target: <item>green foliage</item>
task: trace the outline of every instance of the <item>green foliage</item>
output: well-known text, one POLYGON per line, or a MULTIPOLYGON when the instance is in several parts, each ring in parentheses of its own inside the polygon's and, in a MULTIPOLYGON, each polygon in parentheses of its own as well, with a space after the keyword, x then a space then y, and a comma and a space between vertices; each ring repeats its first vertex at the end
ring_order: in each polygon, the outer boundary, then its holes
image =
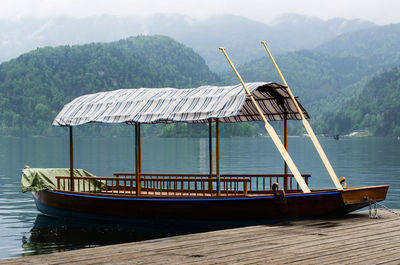
POLYGON ((400 41, 400 24, 391 24, 384 26, 380 26, 340 35, 334 39, 319 46, 316 50, 320 52, 332 54, 336 56, 343 56, 347 57, 350 56, 364 59, 365 63, 376 69, 392 67, 399 65, 400 57, 399 49, 400 41))
POLYGON ((332 113, 328 117, 325 123, 325 130, 328 131, 334 128, 334 133, 338 133, 342 134, 357 130, 368 130, 371 134, 379 136, 400 136, 400 115, 397 114, 400 112, 400 67, 395 67, 377 75, 370 80, 359 93, 347 101, 341 109, 332 113))
MULTIPOLYGON (((38 49, 0 65, 0 135, 54 135, 66 132, 50 126, 52 120, 64 104, 76 97, 85 94, 121 88, 154 87, 194 87, 205 84, 221 84, 219 77, 210 72, 203 59, 192 50, 167 37, 159 36, 139 36, 134 38, 103 44, 95 43, 78 46, 64 46, 38 49)), ((289 84, 311 116, 311 122, 317 133, 342 134, 357 130, 369 130, 372 135, 399 135, 400 127, 397 116, 399 97, 396 90, 390 90, 398 87, 395 70, 384 73, 385 69, 400 65, 400 24, 393 25, 374 27, 341 35, 312 50, 305 50, 278 55, 276 59, 289 84), (383 74, 382 80, 377 77, 370 79, 379 72, 383 74), (387 93, 382 93, 381 84, 386 88, 387 93)), ((173 137, 179 136, 202 137, 208 134, 205 125, 179 124, 158 124, 143 127, 143 135, 173 137)), ((239 70, 245 81, 281 81, 265 53, 264 57, 242 65, 239 70)), ((257 123, 221 124, 221 136, 238 136, 265 134, 264 128, 257 123)), ((77 134, 98 135, 131 135, 131 127, 122 125, 118 126, 88 125, 78 129, 77 134)), ((239 83, 230 70, 220 75, 224 84, 234 84, 239 83)), ((289 134, 301 134, 305 131, 296 123, 289 123, 289 134)), ((247 58, 245 53, 239 53, 241 59, 247 58)))
POLYGON ((255 135, 256 129, 254 125, 247 122, 243 122, 245 123, 229 123, 221 124, 221 137, 238 136, 243 136, 247 137, 255 135))
MULTIPOLYGON (((288 83, 301 102, 306 108, 311 116, 315 118, 329 111, 339 103, 342 99, 355 91, 348 89, 349 86, 359 81, 364 77, 377 71, 367 64, 363 63, 363 59, 352 57, 335 57, 322 53, 309 50, 305 50, 276 56, 276 60, 288 83)), ((246 82, 261 81, 273 81, 282 83, 275 69, 268 58, 262 58, 239 67, 239 71, 246 82)), ((236 78, 232 73, 228 72, 221 76, 226 83, 238 83, 236 78)))
MULTIPOLYGON (((312 118, 311 122, 317 133, 334 134, 341 134, 360 128, 369 129, 372 134, 379 135, 395 134, 391 132, 396 128, 396 121, 383 114, 390 110, 394 112, 397 105, 390 97, 390 104, 383 104, 380 111, 369 109, 373 104, 366 101, 362 102, 355 100, 366 92, 363 88, 373 75, 400 64, 400 24, 393 25, 383 26, 343 34, 325 43, 313 50, 306 50, 284 54, 276 56, 276 60, 288 83, 312 118), (348 108, 349 113, 345 115, 333 114, 343 112, 343 108, 348 108), (352 100, 357 102, 357 108, 351 108, 352 100)), ((266 57, 250 62, 239 67, 239 71, 246 82, 257 81, 270 81, 281 82, 270 60, 266 57)), ((237 79, 231 72, 227 72, 222 75, 223 80, 228 83, 238 83, 237 79)), ((375 97, 382 101, 381 97, 386 97, 387 95, 380 94, 375 97)), ((296 133, 300 133, 299 129, 294 129, 296 133)))
MULTIPOLYGON (((109 43, 94 43, 83 45, 51 47, 41 48, 20 56, 16 59, 0 64, 0 135, 24 136, 29 135, 49 135, 64 134, 65 130, 51 127, 52 120, 65 104, 77 97, 86 94, 109 90, 124 88, 155 87, 169 87, 186 88, 195 87, 206 84, 215 84, 219 82, 219 78, 209 70, 202 58, 192 50, 168 37, 160 36, 140 36, 109 43)), ((131 134, 129 126, 100 126, 95 129, 91 126, 77 131, 82 134, 97 135, 131 134)), ((147 128, 147 134, 157 134, 147 128)))
MULTIPOLYGON (((157 135, 163 137, 208 137, 209 133, 208 124, 206 123, 196 124, 182 123, 166 124, 157 135)), ((220 137, 234 137, 238 136, 245 137, 254 136, 257 130, 256 126, 253 124, 245 122, 246 123, 220 123, 220 137)), ((213 123, 212 128, 213 134, 215 134, 215 123, 213 123)))

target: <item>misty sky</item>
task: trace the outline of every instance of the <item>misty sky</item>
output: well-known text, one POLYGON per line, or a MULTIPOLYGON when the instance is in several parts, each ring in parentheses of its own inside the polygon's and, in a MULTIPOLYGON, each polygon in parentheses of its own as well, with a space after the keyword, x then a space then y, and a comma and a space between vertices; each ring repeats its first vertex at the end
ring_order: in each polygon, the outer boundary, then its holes
POLYGON ((156 13, 177 13, 186 15, 197 18, 202 18, 212 15, 229 13, 244 16, 256 20, 268 23, 276 16, 283 13, 296 13, 315 16, 325 19, 336 17, 342 17, 350 19, 359 18, 373 21, 378 24, 383 24, 396 23, 400 22, 400 1, 396 0, 295 0, 175 0, 0 0, 0 18, 18 19, 25 17, 49 17, 60 16, 83 17, 100 14, 123 15, 121 16, 136 15, 147 16, 156 13))

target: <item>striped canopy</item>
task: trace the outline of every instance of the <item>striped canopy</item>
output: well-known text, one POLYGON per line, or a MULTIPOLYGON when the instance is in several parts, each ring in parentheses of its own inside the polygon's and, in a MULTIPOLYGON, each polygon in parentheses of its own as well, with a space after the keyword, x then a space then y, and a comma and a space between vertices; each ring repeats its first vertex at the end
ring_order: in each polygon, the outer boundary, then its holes
MULTIPOLYGON (((111 123, 120 123, 125 122, 129 124, 138 123, 181 122, 191 122, 196 123, 205 122, 209 119, 217 119, 224 122, 257 121, 261 119, 255 108, 246 94, 241 84, 233 86, 204 86, 192 89, 158 88, 123 89, 86 95, 77 98, 65 105, 52 124, 56 126, 74 126, 92 122, 111 123)), ((268 120, 273 121, 287 119, 297 120, 301 119, 285 87, 276 83, 257 82, 246 84, 260 106, 268 120)), ((300 104, 306 118, 310 118, 308 114, 300 104)))

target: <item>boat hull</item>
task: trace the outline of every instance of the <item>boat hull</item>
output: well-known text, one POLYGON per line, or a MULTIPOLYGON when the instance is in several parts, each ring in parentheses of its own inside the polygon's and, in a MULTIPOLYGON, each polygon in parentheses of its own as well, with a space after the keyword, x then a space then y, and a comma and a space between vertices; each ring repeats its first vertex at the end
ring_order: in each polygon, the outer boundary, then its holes
POLYGON ((369 200, 380 201, 385 199, 388 186, 378 186, 349 189, 342 191, 336 190, 278 196, 243 197, 237 198, 159 198, 119 197, 96 195, 89 195, 48 190, 44 190, 33 193, 38 209, 47 215, 62 215, 66 216, 77 215, 96 216, 141 219, 139 218, 164 219, 220 220, 243 220, 266 219, 295 218, 306 218, 330 215, 342 215, 369 205, 369 200))

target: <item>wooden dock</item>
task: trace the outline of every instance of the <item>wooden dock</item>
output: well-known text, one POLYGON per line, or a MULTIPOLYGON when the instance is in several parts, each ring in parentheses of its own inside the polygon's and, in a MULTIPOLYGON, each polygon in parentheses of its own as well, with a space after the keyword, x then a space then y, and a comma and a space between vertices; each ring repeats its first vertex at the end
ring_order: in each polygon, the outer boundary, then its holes
POLYGON ((379 210, 380 219, 370 219, 367 211, 350 214, 347 218, 294 221, 270 225, 262 225, 179 236, 161 239, 71 251, 12 259, 0 260, 0 264, 400 264, 400 217, 387 211, 379 210))

